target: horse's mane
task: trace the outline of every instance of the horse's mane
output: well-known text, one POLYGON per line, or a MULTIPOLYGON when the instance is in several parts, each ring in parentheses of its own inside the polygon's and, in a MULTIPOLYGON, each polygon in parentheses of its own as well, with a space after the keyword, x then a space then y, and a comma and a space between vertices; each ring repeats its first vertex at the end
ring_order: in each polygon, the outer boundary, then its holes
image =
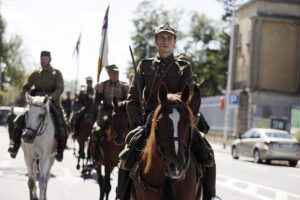
POLYGON ((188 113, 190 121, 190 125, 193 130, 194 125, 193 124, 193 115, 189 107, 186 103, 182 102, 180 98, 180 94, 169 94, 167 95, 168 99, 167 101, 160 104, 159 104, 155 110, 151 125, 150 135, 142 154, 141 160, 146 163, 144 171, 146 174, 151 169, 152 163, 155 158, 155 156, 157 156, 156 150, 157 148, 157 144, 155 132, 157 125, 158 118, 162 111, 165 106, 170 105, 181 104, 188 113))
POLYGON ((31 103, 39 106, 43 106, 45 97, 43 96, 32 96, 32 102, 31 103))

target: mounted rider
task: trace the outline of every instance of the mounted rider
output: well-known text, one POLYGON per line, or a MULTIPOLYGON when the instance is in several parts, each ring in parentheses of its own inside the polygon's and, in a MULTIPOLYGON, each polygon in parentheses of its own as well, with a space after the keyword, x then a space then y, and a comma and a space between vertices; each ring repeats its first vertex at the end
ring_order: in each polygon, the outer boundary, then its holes
POLYGON ((100 144, 100 141, 110 123, 113 108, 112 104, 113 100, 113 96, 117 98, 118 102, 121 101, 126 100, 128 92, 128 88, 129 88, 128 84, 119 80, 119 70, 118 66, 114 65, 105 66, 107 71, 109 79, 96 85, 96 90, 95 103, 97 107, 98 113, 97 120, 94 125, 91 138, 91 153, 94 159, 96 159, 97 150, 97 144, 100 144))
MULTIPOLYGON (((25 100, 25 93, 29 91, 32 96, 44 96, 48 95, 51 100, 50 110, 54 117, 56 128, 57 149, 56 160, 60 162, 63 160, 63 152, 65 148, 66 144, 67 137, 66 130, 66 123, 64 117, 63 110, 59 100, 60 95, 63 93, 64 87, 64 83, 62 75, 60 71, 52 67, 50 63, 51 61, 51 55, 49 51, 42 51, 40 59, 41 68, 34 70, 29 76, 22 88, 21 96, 25 100)), ((16 157, 18 150, 20 146, 22 133, 25 126, 25 112, 15 119, 15 127, 13 133, 13 140, 10 145, 8 151, 13 159, 16 157)))
MULTIPOLYGON (((142 150, 148 137, 148 129, 150 126, 152 118, 152 114, 158 104, 157 96, 156 94, 160 83, 165 82, 169 92, 174 93, 180 92, 185 83, 187 82, 192 86, 193 82, 193 78, 191 66, 186 57, 181 55, 176 57, 173 55, 173 51, 176 41, 176 30, 167 23, 154 30, 155 41, 158 51, 157 55, 153 58, 147 58, 142 60, 139 64, 128 93, 127 104, 127 112, 132 130, 128 135, 126 140, 127 144, 124 150, 120 153, 119 158, 120 158, 118 179, 117 198, 119 199, 123 193, 128 192, 128 177, 131 169, 139 158, 140 151, 142 150), (145 104, 145 116, 143 116, 140 105, 142 104, 141 99, 142 91, 145 104), (148 118, 146 124, 140 119, 144 119, 148 118)), ((213 151, 210 147, 205 139, 201 136, 200 132, 196 130, 193 139, 191 149, 196 158, 196 161, 206 168, 211 168, 215 166, 215 162, 213 156, 213 151)), ((215 195, 215 182, 210 192, 209 199, 213 198, 215 195)))
POLYGON ((64 98, 61 102, 63 108, 66 115, 67 120, 69 120, 70 115, 72 111, 72 104, 71 93, 72 92, 68 91, 66 93, 66 98, 64 98))
MULTIPOLYGON (((74 135, 75 137, 78 136, 79 125, 79 121, 83 115, 86 109, 89 105, 87 104, 93 104, 94 93, 95 93, 93 86, 93 81, 92 77, 86 77, 86 87, 82 87, 79 93, 78 98, 78 102, 76 102, 79 106, 80 104, 80 109, 79 109, 75 112, 73 121, 74 123, 74 135)), ((95 119, 96 113, 95 110, 92 114, 95 119)), ((96 120, 94 119, 93 118, 93 121, 96 120)))

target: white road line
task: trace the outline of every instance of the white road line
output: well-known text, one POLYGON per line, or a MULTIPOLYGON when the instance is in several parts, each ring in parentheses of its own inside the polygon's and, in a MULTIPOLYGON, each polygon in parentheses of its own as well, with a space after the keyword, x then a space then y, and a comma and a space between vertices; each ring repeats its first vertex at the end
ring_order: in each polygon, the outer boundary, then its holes
POLYGON ((296 174, 287 174, 290 176, 294 176, 298 178, 300 178, 300 175, 296 174))
POLYGON ((9 166, 11 162, 9 161, 1 161, 0 164, 0 176, 2 176, 4 172, 1 168, 5 168, 9 166))
POLYGON ((83 180, 81 178, 72 176, 72 175, 69 169, 65 167, 63 169, 63 175, 62 177, 58 177, 58 181, 59 180, 68 185, 72 185, 76 184, 81 181, 83 180))
POLYGON ((262 185, 257 184, 243 180, 234 178, 227 176, 220 175, 216 176, 219 177, 223 179, 225 179, 225 181, 217 181, 217 183, 226 187, 240 191, 240 192, 248 194, 259 198, 265 200, 272 200, 270 199, 277 200, 288 200, 288 197, 291 197, 296 198, 300 200, 300 195, 291 193, 284 191, 276 189, 262 185), (266 196, 260 194, 256 194, 256 192, 259 188, 262 189, 264 189, 274 193, 275 194, 275 198, 270 198, 266 196), (239 182, 245 184, 248 186, 246 189, 242 189, 238 187, 237 188, 234 184, 239 182))

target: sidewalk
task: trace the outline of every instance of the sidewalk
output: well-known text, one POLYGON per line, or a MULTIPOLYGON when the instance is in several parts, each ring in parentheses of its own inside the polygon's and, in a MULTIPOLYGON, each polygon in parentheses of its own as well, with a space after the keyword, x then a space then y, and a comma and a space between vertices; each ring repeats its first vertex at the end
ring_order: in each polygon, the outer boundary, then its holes
POLYGON ((223 148, 223 144, 217 143, 210 143, 210 144, 215 152, 219 152, 224 153, 231 154, 231 145, 228 145, 227 143, 226 148, 226 149, 223 148))

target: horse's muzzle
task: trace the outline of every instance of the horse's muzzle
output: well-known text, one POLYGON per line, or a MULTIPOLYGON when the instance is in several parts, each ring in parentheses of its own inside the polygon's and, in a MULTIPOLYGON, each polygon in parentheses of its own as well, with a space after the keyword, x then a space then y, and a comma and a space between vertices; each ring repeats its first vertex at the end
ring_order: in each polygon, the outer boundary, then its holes
POLYGON ((174 160, 176 161, 169 162, 167 167, 168 169, 168 173, 170 178, 177 180, 184 179, 186 174, 186 166, 184 162, 183 161, 181 162, 178 160, 174 160))
POLYGON ((30 130, 26 130, 26 132, 22 135, 24 136, 22 136, 25 143, 33 144, 31 143, 33 143, 36 136, 35 132, 30 130))

